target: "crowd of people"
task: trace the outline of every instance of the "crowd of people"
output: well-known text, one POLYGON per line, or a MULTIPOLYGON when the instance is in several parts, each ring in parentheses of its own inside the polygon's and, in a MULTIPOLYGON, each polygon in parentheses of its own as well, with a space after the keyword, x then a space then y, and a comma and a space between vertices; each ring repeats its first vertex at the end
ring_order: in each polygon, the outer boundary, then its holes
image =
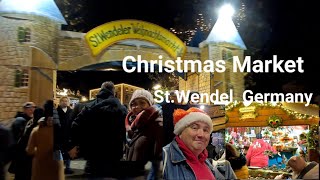
MULTIPOLYGON (((10 129, 0 126, 0 180, 5 179, 4 165, 10 164, 8 171, 14 175, 15 180, 65 180, 65 175, 74 173, 70 167, 71 160, 78 158, 86 159, 86 164, 84 177, 90 179, 116 178, 114 179, 206 179, 210 180, 221 179, 249 179, 248 165, 265 166, 264 156, 259 150, 263 143, 258 141, 253 143, 246 156, 237 150, 232 144, 226 143, 224 147, 224 155, 217 160, 210 157, 209 143, 213 141, 211 137, 213 126, 211 117, 190 100, 186 105, 177 101, 177 92, 170 92, 170 103, 155 104, 152 94, 148 90, 139 89, 134 92, 127 108, 115 97, 115 88, 112 82, 108 81, 101 84, 101 89, 94 100, 78 104, 73 108, 69 107, 69 97, 61 97, 57 108, 52 100, 47 100, 42 107, 38 107, 32 102, 23 103, 23 112, 18 112, 10 129), (151 169, 146 171, 145 166, 150 161, 151 169)), ((317 162, 307 163, 302 157, 292 157, 287 163, 292 169, 294 178, 300 178, 318 179, 319 171, 317 162)), ((279 175, 275 179, 282 179, 285 177, 279 175)))

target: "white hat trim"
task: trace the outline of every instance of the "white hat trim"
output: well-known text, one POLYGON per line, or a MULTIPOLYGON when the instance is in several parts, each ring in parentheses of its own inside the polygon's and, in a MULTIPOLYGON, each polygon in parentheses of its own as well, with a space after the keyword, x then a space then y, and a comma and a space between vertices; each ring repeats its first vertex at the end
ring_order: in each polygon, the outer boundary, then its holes
POLYGON ((177 122, 174 127, 174 134, 179 135, 186 127, 194 122, 199 121, 204 122, 208 124, 210 128, 210 134, 213 130, 213 126, 211 118, 207 115, 201 112, 190 112, 190 113, 186 115, 177 122))

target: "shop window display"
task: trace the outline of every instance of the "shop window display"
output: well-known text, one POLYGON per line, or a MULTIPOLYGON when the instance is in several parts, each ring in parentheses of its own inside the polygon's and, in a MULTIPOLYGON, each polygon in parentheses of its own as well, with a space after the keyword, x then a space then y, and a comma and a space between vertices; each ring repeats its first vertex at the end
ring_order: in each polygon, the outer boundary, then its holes
MULTIPOLYGON (((239 151, 245 155, 248 155, 248 151, 250 146, 258 148, 262 146, 260 143, 262 139, 267 145, 262 151, 263 155, 261 156, 266 156, 268 161, 266 166, 254 166, 250 165, 250 157, 247 156, 247 162, 251 178, 273 178, 279 174, 287 174, 289 177, 290 169, 286 167, 287 161, 293 156, 300 155, 306 158, 307 154, 307 150, 308 142, 307 138, 309 131, 310 126, 306 125, 302 125, 300 126, 279 126, 275 128, 269 126, 265 127, 243 127, 227 128, 225 131, 225 142, 227 142, 234 145, 239 151), (257 141, 258 138, 260 141, 257 141)), ((257 159, 257 156, 253 157, 257 159)))

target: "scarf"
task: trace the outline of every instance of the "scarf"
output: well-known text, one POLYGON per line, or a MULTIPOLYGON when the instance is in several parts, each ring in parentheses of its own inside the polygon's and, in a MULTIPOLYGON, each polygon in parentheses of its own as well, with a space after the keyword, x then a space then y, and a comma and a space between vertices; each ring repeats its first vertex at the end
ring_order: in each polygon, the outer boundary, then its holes
POLYGON ((133 131, 136 129, 142 129, 142 128, 147 126, 147 125, 155 120, 159 117, 159 111, 153 106, 148 107, 150 108, 145 109, 139 113, 135 118, 131 110, 126 117, 125 121, 125 125, 126 129, 127 132, 131 130, 133 131))
POLYGON ((215 180, 215 178, 212 172, 206 164, 205 161, 207 159, 208 155, 208 153, 206 149, 205 149, 200 153, 198 157, 196 157, 193 153, 184 143, 177 135, 175 139, 176 140, 178 145, 180 149, 183 153, 186 158, 186 161, 193 171, 195 175, 197 180, 215 180))

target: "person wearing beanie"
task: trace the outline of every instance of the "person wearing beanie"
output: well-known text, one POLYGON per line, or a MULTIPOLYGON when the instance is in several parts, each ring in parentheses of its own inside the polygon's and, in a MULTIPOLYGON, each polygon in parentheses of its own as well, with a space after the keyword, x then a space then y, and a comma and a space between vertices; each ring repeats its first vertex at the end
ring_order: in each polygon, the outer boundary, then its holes
POLYGON ((163 172, 163 179, 208 179, 212 180, 219 179, 226 179, 220 174, 216 174, 216 171, 207 158, 208 154, 206 148, 209 142, 211 132, 213 131, 213 126, 211 118, 203 111, 200 108, 192 107, 187 110, 180 109, 176 109, 173 114, 174 122, 174 133, 176 136, 172 142, 167 145, 163 148, 163 159, 164 163, 163 172))
POLYGON ((159 169, 163 144, 163 127, 162 112, 160 106, 154 104, 153 96, 149 91, 140 89, 134 92, 129 103, 129 107, 130 111, 127 116, 125 120, 125 126, 127 134, 126 155, 126 161, 136 161, 140 163, 140 164, 136 166, 138 172, 137 176, 144 174, 144 166, 148 161, 152 161, 152 168, 148 176, 148 179, 157 179, 159 176, 159 169))

